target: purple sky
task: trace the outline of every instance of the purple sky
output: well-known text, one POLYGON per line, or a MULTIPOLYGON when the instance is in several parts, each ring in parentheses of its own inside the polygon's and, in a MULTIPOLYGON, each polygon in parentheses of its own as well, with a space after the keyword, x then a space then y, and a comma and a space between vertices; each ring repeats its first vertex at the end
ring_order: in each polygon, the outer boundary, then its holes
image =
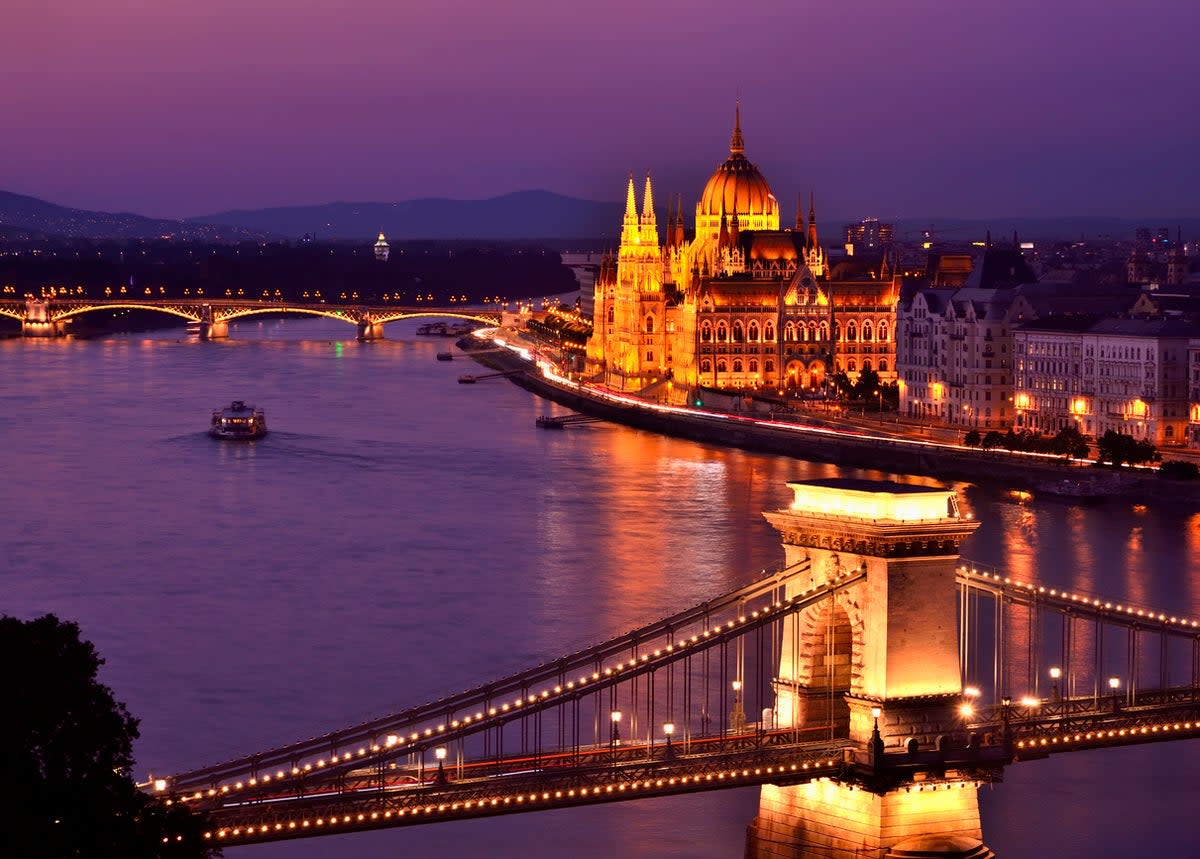
POLYGON ((778 0, 653 0, 582 3, 571 0, 278 0, 5 0, 0 29, 0 64, 5 120, 0 131, 0 188, 75 206, 167 216, 195 215, 227 208, 440 196, 474 199, 532 187, 595 199, 621 199, 626 173, 652 171, 659 194, 681 192, 691 209, 710 171, 727 153, 733 103, 740 90, 747 156, 761 168, 790 218, 796 192, 816 188, 819 214, 831 216, 1195 215, 1200 194, 1200 122, 1193 82, 1200 9, 1197 0, 778 0))

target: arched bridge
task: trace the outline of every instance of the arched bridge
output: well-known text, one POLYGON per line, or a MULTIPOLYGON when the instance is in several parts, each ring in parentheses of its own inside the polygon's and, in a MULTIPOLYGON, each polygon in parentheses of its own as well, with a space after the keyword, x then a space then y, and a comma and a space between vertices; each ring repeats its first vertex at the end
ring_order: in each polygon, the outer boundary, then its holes
POLYGON ((796 483, 793 506, 766 515, 783 536, 786 566, 741 588, 551 662, 377 720, 148 783, 144 788, 207 812, 213 825, 204 838, 224 846, 524 812, 761 784, 760 813, 749 829, 748 855, 800 857, 853 829, 853 848, 820 856, 901 855, 913 831, 977 842, 975 856, 984 857, 976 794, 1012 763, 1062 753, 1200 736, 1200 621, 1022 582, 959 561, 958 546, 980 523, 958 516, 953 491, 861 481, 796 483))
POLYGON ((199 326, 201 339, 216 339, 228 336, 228 324, 235 320, 258 315, 288 313, 327 317, 355 325, 359 339, 377 339, 383 336, 383 326, 397 320, 419 318, 454 318, 491 325, 500 324, 500 313, 461 306, 448 307, 345 304, 234 299, 166 299, 124 297, 99 299, 68 298, 0 300, 0 315, 18 320, 25 336, 47 337, 63 334, 70 320, 94 312, 129 309, 157 312, 184 319, 199 326))

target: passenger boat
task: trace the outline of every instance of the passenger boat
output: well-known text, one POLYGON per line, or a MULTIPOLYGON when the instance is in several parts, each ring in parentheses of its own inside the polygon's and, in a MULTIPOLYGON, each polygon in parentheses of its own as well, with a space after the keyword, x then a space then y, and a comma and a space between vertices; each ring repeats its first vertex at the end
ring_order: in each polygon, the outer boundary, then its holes
POLYGON ((246 405, 243 401, 233 401, 229 407, 213 410, 209 434, 215 438, 230 440, 252 440, 266 436, 267 430, 264 411, 255 407, 246 405))
POLYGON ((436 353, 436 359, 439 361, 449 361, 453 359, 453 354, 448 351, 443 351, 436 353))

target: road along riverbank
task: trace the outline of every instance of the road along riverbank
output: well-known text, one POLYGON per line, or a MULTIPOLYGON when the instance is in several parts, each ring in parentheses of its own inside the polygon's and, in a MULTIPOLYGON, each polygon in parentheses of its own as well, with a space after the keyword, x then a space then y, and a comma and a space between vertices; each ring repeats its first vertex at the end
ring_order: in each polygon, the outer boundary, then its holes
POLYGON ((730 446, 850 467, 952 480, 998 483, 1012 489, 1074 501, 1096 501, 1115 496, 1135 503, 1178 504, 1200 507, 1200 482, 1164 479, 1151 469, 1107 469, 1043 454, 982 450, 949 443, 879 436, 871 433, 807 425, 800 420, 764 419, 750 415, 662 405, 566 377, 530 343, 501 332, 478 332, 457 344, 480 364, 505 374, 516 385, 581 413, 644 430, 711 444, 730 446))

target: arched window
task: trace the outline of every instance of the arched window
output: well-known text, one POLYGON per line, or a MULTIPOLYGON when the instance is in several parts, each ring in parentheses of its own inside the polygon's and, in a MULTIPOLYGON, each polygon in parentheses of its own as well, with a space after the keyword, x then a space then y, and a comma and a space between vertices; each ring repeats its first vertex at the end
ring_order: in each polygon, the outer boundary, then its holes
POLYGON ((723 373, 727 372, 727 363, 725 359, 720 359, 717 363, 717 370, 719 373, 723 373))
POLYGON ((701 372, 706 374, 711 373, 712 369, 712 364, 710 360, 706 359, 701 362, 701 372))
POLYGON ((846 340, 849 342, 853 342, 857 341, 857 324, 852 320, 848 322, 846 330, 846 340))
POLYGON ((818 329, 815 322, 810 322, 808 328, 808 339, 814 342, 820 342, 820 339, 818 335, 818 329))
POLYGON ((774 372, 774 364, 773 360, 769 359, 765 361, 765 372, 769 374, 774 372))
POLYGON ((773 322, 768 320, 764 325, 763 340, 767 342, 774 342, 776 338, 775 335, 775 327, 773 322))
POLYGON ((784 330, 784 338, 785 342, 795 342, 796 338, 796 330, 793 322, 790 321, 786 323, 784 330))
POLYGON ((648 314, 645 318, 645 333, 654 333, 655 329, 655 318, 653 314, 648 314))
POLYGON ((733 373, 743 373, 743 361, 739 358, 735 358, 733 361, 733 373))
POLYGON ((824 343, 829 341, 829 330, 827 322, 822 322, 819 327, 819 340, 824 343))
POLYGON ((865 342, 871 342, 873 339, 873 331, 871 322, 868 320, 862 323, 862 340, 865 342))
POLYGON ((711 342, 712 338, 712 327, 710 322, 706 321, 702 323, 700 331, 701 342, 711 342))
POLYGON ((732 327, 733 337, 733 342, 740 343, 745 342, 745 330, 743 324, 740 320, 735 320, 732 327))
POLYGON ((872 363, 870 359, 864 359, 863 364, 863 371, 867 371, 872 369, 872 363))
POLYGON ((757 359, 750 359, 748 366, 751 373, 757 373, 759 369, 759 365, 757 359))
POLYGON ((614 309, 611 305, 607 311, 607 322, 611 325, 614 321, 614 309))
POLYGON ((842 342, 842 330, 840 322, 835 321, 833 328, 834 335, 833 333, 835 343, 836 342, 842 342))
POLYGON ((717 326, 717 342, 727 342, 729 338, 728 333, 728 327, 726 321, 720 321, 717 326))
POLYGON ((886 358, 884 358, 879 360, 879 372, 883 373, 888 371, 888 362, 886 358))
POLYGON ((747 328, 747 336, 749 342, 760 342, 760 336, 759 327, 757 321, 751 321, 747 328))
POLYGON ((857 368, 856 360, 852 358, 847 360, 847 372, 855 372, 857 368))
POLYGON ((886 322, 881 321, 878 325, 878 340, 885 343, 888 339, 888 326, 886 322))

